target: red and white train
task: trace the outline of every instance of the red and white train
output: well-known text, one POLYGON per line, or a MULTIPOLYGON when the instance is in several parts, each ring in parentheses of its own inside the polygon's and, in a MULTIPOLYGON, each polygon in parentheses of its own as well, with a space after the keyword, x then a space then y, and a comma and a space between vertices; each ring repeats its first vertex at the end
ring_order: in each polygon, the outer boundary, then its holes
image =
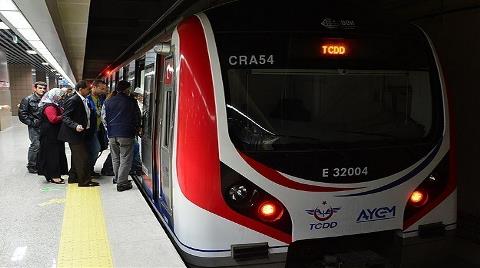
POLYGON ((282 266, 287 262, 308 258, 314 252, 323 255, 370 250, 380 255, 396 241, 403 245, 409 239, 439 235, 456 228, 456 169, 446 89, 439 62, 429 37, 419 28, 412 25, 391 25, 373 18, 363 18, 345 13, 338 6, 319 8, 305 5, 285 7, 242 1, 238 1, 216 7, 182 20, 165 32, 153 39, 127 62, 116 68, 106 79, 113 88, 118 80, 128 79, 144 91, 143 106, 144 133, 140 141, 145 175, 138 182, 186 262, 193 266, 228 266, 256 264, 261 267, 282 266))

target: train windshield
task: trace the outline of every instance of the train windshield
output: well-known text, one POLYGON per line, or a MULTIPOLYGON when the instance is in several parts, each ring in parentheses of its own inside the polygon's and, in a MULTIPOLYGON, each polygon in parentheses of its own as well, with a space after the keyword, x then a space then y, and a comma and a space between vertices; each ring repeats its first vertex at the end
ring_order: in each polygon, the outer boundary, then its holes
POLYGON ((229 101, 227 107, 230 134, 233 139, 247 149, 262 150, 297 150, 303 148, 321 148, 327 145, 335 145, 344 146, 350 144, 382 144, 421 141, 427 137, 432 129, 432 101, 429 72, 420 70, 413 71, 403 70, 366 70, 344 69, 305 70, 293 69, 229 69, 228 74, 229 101))
POLYGON ((412 165, 427 155, 441 141, 444 125, 443 100, 439 77, 432 51, 425 37, 414 29, 407 34, 394 36, 376 35, 327 36, 314 33, 220 33, 215 36, 221 65, 228 123, 229 136, 237 150, 266 165, 282 172, 305 179, 328 182, 348 183, 375 180, 398 172, 412 165), (368 173, 340 178, 336 177, 319 175, 319 170, 334 170, 341 167, 368 169, 368 173))

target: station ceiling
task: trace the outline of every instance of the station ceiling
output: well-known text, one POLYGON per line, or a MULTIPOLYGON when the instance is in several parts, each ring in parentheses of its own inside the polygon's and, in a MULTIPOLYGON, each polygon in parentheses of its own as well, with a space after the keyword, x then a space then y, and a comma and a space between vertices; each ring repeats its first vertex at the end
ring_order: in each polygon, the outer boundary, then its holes
MULTIPOLYGON (((84 78, 95 78, 110 65, 114 66, 123 60, 161 29, 182 16, 188 13, 231 0, 45 0, 73 72, 77 80, 84 78)), ((480 2, 476 0, 372 0, 367 2, 407 20, 416 21, 449 13, 472 9, 480 10, 480 2)), ((37 55, 29 55, 24 52, 28 48, 28 44, 19 39, 17 43, 12 42, 14 33, 9 29, 0 31, 0 46, 6 50, 9 63, 17 63, 30 64, 38 69, 44 69, 47 73, 51 73, 50 68, 41 64, 42 58, 37 55)), ((251 1, 254 8, 256 0, 239 0, 243 1, 251 1)), ((359 0, 340 0, 355 2, 359 0)))
MULTIPOLYGON (((111 64, 118 64, 125 56, 139 48, 141 44, 155 33, 154 25, 158 26, 162 24, 166 25, 191 10, 193 6, 200 7, 209 7, 230 0, 91 0, 88 22, 88 31, 86 37, 86 44, 83 71, 83 78, 95 78, 111 64), (147 32, 151 35, 145 34, 147 32)), ((436 16, 465 9, 471 9, 479 6, 478 0, 373 0, 369 3, 407 20, 420 20, 427 17, 436 16)), ((254 0, 241 0, 252 2, 252 8, 255 4, 254 0)))
POLYGON ((23 40, 15 34, 12 30, 8 29, 2 29, 0 32, 0 47, 6 52, 8 64, 29 64, 37 70, 41 70, 45 71, 47 75, 51 77, 55 77, 56 70, 52 71, 50 65, 44 65, 41 63, 46 61, 38 54, 31 55, 26 52, 28 50, 32 50, 28 43, 23 40))
POLYGON ((83 72, 84 78, 94 78, 111 63, 118 57, 132 44, 158 19, 173 5, 175 4, 175 0, 91 0, 90 7, 89 22, 87 36, 86 49, 83 72))
POLYGON ((59 37, 61 41, 66 55, 68 59, 73 73, 77 81, 83 77, 83 72, 85 52, 85 46, 87 34, 88 21, 90 0, 45 0, 59 37))

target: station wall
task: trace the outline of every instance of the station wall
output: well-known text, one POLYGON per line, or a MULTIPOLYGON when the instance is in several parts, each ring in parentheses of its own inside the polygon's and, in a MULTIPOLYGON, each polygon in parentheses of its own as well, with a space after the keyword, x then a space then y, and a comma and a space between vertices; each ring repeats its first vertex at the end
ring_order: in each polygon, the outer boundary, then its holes
POLYGON ((7 65, 7 59, 5 51, 0 50, 0 131, 10 127, 11 123, 11 97, 9 83, 9 75, 7 65))
POLYGON ((453 94, 454 118, 454 123, 456 127, 456 135, 458 167, 458 199, 459 221, 459 228, 471 226, 480 242, 480 194, 476 191, 480 191, 480 175, 477 169, 480 165, 480 119, 480 27, 480 9, 467 9, 459 12, 451 12, 438 16, 423 19, 416 21, 431 37, 439 55, 446 80, 447 85, 453 94))
POLYGON ((32 66, 25 64, 9 64, 8 66, 10 78, 11 103, 12 107, 12 115, 18 115, 18 106, 23 98, 31 94, 33 89, 32 86, 33 79, 32 76, 32 66))

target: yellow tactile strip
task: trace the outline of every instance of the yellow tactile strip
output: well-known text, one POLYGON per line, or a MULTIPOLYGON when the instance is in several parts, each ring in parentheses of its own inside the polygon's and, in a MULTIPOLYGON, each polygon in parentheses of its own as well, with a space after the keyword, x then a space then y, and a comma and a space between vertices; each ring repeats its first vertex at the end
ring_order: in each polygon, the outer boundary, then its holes
POLYGON ((113 267, 112 259, 107 234, 100 193, 99 187, 86 187, 80 188, 75 184, 69 184, 67 189, 64 216, 58 256, 57 267, 113 267))

